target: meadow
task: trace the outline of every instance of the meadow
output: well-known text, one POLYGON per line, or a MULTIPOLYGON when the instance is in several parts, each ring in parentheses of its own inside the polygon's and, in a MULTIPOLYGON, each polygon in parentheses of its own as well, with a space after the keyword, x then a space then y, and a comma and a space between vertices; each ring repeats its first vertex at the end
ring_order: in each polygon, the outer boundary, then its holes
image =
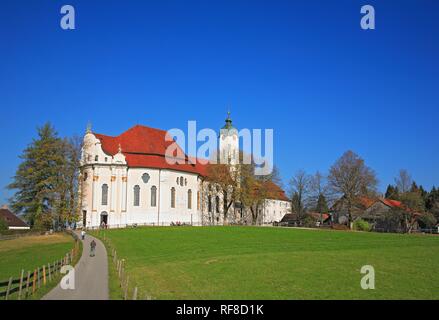
MULTIPOLYGON (((11 240, 4 240, 0 241, 0 282, 7 281, 11 276, 15 279, 20 277, 22 268, 27 275, 27 271, 32 271, 37 268, 60 259, 73 248, 74 240, 70 235, 61 233, 51 235, 33 236, 27 236, 11 240)), ((38 299, 58 282, 54 280, 39 291, 31 298, 38 299)), ((0 291, 6 290, 1 288, 0 291)))
MULTIPOLYGON (((139 291, 155 299, 267 299, 271 300, 310 299, 439 299, 439 236, 367 233, 324 230, 307 230, 287 228, 254 227, 146 227, 142 228, 111 230, 105 231, 105 236, 117 250, 118 257, 126 259, 126 268, 131 284, 138 286, 139 291), (360 271, 363 265, 372 265, 375 270, 375 290, 363 290, 360 285, 363 275, 360 271)), ((110 271, 110 276, 115 277, 115 273, 110 271)))

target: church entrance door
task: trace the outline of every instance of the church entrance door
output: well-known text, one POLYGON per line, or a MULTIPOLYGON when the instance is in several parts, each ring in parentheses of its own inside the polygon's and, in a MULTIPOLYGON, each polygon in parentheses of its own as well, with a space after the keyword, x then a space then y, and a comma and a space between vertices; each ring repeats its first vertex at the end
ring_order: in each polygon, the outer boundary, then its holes
POLYGON ((101 216, 100 222, 101 227, 104 223, 105 227, 108 223, 108 213, 104 211, 103 213, 102 211, 100 218, 101 216))

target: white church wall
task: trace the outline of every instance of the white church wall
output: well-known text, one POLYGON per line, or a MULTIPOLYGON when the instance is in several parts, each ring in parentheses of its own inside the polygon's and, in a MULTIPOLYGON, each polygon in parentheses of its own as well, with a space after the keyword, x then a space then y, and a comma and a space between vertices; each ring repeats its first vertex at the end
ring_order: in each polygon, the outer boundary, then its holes
POLYGON ((264 213, 263 222, 265 224, 271 224, 274 222, 280 222, 284 216, 285 214, 290 213, 290 209, 291 205, 289 201, 278 200, 272 199, 265 200, 263 215, 264 213))

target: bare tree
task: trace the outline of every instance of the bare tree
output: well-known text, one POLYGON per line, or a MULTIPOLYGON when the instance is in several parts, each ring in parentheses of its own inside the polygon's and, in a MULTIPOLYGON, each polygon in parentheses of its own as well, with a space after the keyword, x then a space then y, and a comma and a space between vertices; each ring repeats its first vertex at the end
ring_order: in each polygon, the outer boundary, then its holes
POLYGON ((363 195, 367 195, 375 191, 378 182, 375 174, 373 170, 365 165, 365 161, 352 151, 346 151, 334 164, 330 169, 330 172, 328 178, 328 184, 333 192, 344 198, 346 205, 350 225, 352 221, 352 210, 358 196, 363 195))
POLYGON ((404 193, 405 193, 409 192, 413 181, 410 174, 409 174, 407 170, 403 169, 402 168, 399 172, 399 173, 398 177, 395 178, 395 182, 398 188, 399 192, 404 193))
POLYGON ((310 191, 309 202, 311 206, 315 207, 318 201, 318 198, 322 195, 326 197, 328 193, 328 189, 326 181, 327 180, 325 176, 318 171, 314 174, 314 175, 310 177, 310 191))
POLYGON ((323 213, 328 211, 327 202, 330 192, 327 183, 327 177, 322 174, 318 171, 310 178, 310 193, 309 202, 310 206, 320 214, 320 221, 323 225, 323 213))
POLYGON ((229 210, 236 199, 236 195, 237 189, 236 182, 234 178, 232 169, 230 165, 226 164, 209 164, 207 171, 207 180, 211 185, 214 190, 218 190, 219 193, 221 193, 223 200, 223 221, 227 221, 228 219, 229 210))
POLYGON ((310 191, 311 177, 303 170, 298 170, 295 174, 291 179, 289 183, 290 192, 292 201, 292 210, 298 215, 299 219, 304 216, 306 204, 307 203, 310 191))
POLYGON ((82 146, 82 139, 76 136, 63 139, 60 145, 64 159, 63 165, 59 167, 58 176, 58 181, 56 190, 58 194, 58 219, 63 222, 67 221, 71 222, 75 221, 79 213, 79 210, 81 199, 80 200, 81 193, 79 189, 80 162, 82 146))

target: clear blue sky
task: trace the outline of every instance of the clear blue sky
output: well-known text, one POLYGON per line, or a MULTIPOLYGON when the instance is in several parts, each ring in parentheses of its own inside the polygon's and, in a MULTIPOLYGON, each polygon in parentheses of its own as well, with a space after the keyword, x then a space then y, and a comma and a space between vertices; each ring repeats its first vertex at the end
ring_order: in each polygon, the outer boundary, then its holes
POLYGON ((18 156, 35 135, 35 128, 50 120, 62 136, 84 133, 88 121, 92 122, 95 131, 115 136, 137 123, 165 129, 185 127, 188 120, 197 120, 199 127, 220 128, 230 104, 235 126, 251 128, 273 128, 275 132, 275 159, 285 183, 297 169, 326 172, 332 163, 347 149, 355 150, 377 173, 382 191, 401 168, 407 168, 417 182, 429 188, 439 184, 439 18, 439 0, 388 1, 311 1, 239 1, 163 1, 103 1, 31 1, 9 0, 0 3, 0 94, 2 150, 0 160, 0 202, 4 202, 12 194, 4 188, 11 180, 19 161, 18 156), (374 4, 376 12, 376 31, 360 30, 360 7, 365 4, 374 4), (59 26, 62 4, 72 4, 76 10, 76 31, 64 31, 59 26))

